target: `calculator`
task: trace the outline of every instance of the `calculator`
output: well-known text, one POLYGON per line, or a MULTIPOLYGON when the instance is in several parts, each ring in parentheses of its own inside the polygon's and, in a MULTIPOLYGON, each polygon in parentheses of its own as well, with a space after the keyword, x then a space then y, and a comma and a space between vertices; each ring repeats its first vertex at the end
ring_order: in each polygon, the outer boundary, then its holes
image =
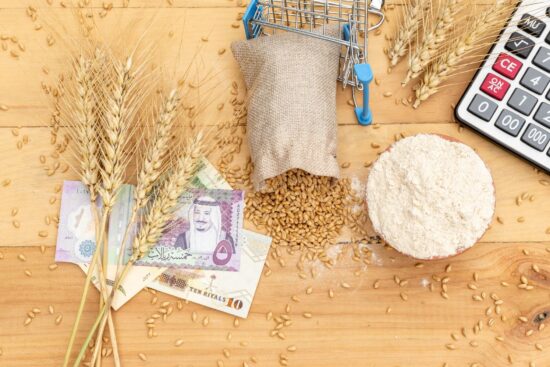
POLYGON ((538 0, 524 0, 519 3, 505 28, 493 46, 462 97, 455 110, 456 118, 462 123, 539 167, 550 174, 550 3, 538 0))

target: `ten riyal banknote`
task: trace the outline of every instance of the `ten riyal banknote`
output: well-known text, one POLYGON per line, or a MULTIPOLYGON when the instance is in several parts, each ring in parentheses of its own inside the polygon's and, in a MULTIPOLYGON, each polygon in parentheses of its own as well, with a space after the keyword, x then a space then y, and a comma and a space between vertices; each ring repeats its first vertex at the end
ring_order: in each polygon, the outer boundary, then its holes
POLYGON ((234 272, 199 270, 194 271, 175 269, 169 269, 148 285, 151 288, 166 293, 227 313, 243 318, 247 317, 270 246, 272 238, 246 230, 242 230, 242 250, 240 271, 234 272))

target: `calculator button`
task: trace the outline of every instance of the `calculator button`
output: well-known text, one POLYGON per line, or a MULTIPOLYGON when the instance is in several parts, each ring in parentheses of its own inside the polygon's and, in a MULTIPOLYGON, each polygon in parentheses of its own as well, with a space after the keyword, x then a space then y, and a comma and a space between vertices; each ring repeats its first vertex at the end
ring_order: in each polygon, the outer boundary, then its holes
POLYGON ((545 39, 545 42, 549 44, 550 44, 550 32, 549 32, 545 39))
POLYGON ((550 105, 546 103, 543 102, 538 109, 534 117, 535 121, 539 122, 539 123, 548 128, 550 128, 550 105))
POLYGON ((526 120, 516 114, 512 112, 507 110, 503 110, 497 120, 495 124, 496 127, 512 136, 517 137, 519 134, 526 120))
POLYGON ((523 142, 535 149, 542 152, 547 146, 550 139, 550 133, 544 129, 537 126, 533 124, 529 124, 525 132, 521 138, 523 142))
POLYGON ((537 53, 533 61, 534 64, 540 67, 547 72, 550 72, 550 49, 544 48, 546 47, 541 47, 541 48, 537 53))
POLYGON ((481 90, 487 94, 498 100, 502 100, 506 94, 510 86, 510 84, 503 79, 489 72, 481 86, 481 90))
POLYGON ((490 120, 494 114, 497 108, 497 104, 489 99, 477 93, 474 98, 468 107, 468 111, 480 118, 486 121, 490 120))
POLYGON ((540 36, 546 27, 545 23, 539 19, 529 14, 524 14, 518 24, 518 27, 528 33, 536 37, 540 37, 540 36))
POLYGON ((520 70, 522 66, 521 62, 509 55, 505 53, 501 53, 494 64, 493 69, 502 75, 510 79, 515 79, 520 70))
POLYGON ((508 101, 508 105, 513 108, 517 111, 525 115, 530 115, 535 106, 537 102, 537 98, 518 88, 519 89, 515 89, 512 95, 508 101))
POLYGON ((550 77, 547 76, 541 72, 533 68, 528 68, 526 72, 520 82, 520 84, 533 92, 538 93, 536 94, 542 95, 546 89, 550 81, 550 77))
POLYGON ((513 32, 508 41, 505 45, 506 50, 507 50, 522 58, 527 58, 530 54, 535 44, 535 42, 527 37, 517 32, 513 32))

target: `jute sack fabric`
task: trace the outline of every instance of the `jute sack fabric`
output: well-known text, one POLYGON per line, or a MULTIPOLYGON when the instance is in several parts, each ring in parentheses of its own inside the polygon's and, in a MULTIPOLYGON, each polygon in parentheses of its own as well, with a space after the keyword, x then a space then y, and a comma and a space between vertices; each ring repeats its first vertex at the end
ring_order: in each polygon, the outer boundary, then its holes
MULTIPOLYGON (((279 175, 291 169, 301 169, 315 175, 339 178, 339 168, 336 157, 337 146, 336 91, 340 49, 338 44, 293 33, 280 33, 275 35, 260 37, 252 40, 233 42, 231 46, 233 54, 240 66, 248 91, 248 141, 254 168, 252 180, 256 190, 265 189, 265 180, 279 175)), ((327 27, 325 32, 335 35, 338 31, 336 27, 327 27)))

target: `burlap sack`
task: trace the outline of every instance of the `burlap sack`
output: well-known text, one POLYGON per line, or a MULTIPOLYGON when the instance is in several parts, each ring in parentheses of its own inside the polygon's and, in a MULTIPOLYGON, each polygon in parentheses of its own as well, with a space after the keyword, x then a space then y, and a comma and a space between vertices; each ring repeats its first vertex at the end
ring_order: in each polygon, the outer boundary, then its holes
MULTIPOLYGON (((339 177, 339 167, 336 159, 337 143, 336 100, 336 90, 340 48, 337 44, 293 33, 280 33, 272 36, 264 36, 248 41, 239 41, 232 43, 231 49, 241 68, 248 91, 248 139, 254 168, 252 180, 257 191, 263 189, 265 180, 281 174, 288 170, 298 168, 315 175, 339 177)), ((338 28, 330 28, 328 32, 336 34, 338 28)))

